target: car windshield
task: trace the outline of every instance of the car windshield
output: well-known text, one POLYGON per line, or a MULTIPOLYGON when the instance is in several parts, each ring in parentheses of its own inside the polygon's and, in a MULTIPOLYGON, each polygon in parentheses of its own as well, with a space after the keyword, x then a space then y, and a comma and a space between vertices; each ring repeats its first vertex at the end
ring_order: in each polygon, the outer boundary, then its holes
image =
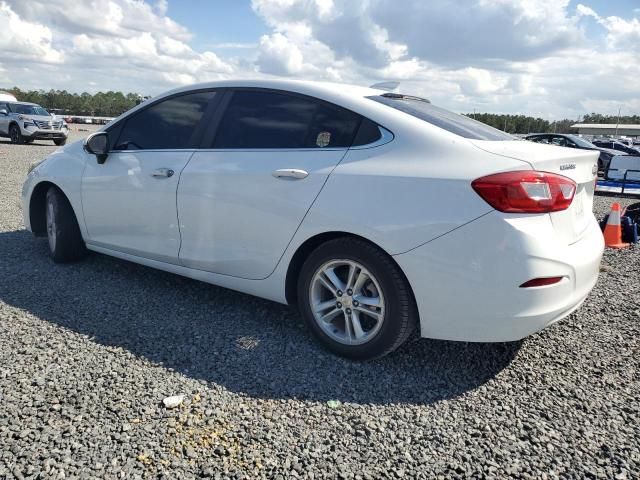
POLYGON ((49 116, 49 113, 42 107, 38 105, 14 104, 11 107, 14 112, 19 114, 30 115, 45 116, 49 116))
POLYGON ((371 96, 367 98, 401 111, 450 132, 468 139, 482 140, 503 141, 515 140, 514 137, 502 131, 480 122, 466 116, 460 115, 439 107, 433 105, 427 100, 409 96, 394 94, 384 94, 379 96, 371 96))

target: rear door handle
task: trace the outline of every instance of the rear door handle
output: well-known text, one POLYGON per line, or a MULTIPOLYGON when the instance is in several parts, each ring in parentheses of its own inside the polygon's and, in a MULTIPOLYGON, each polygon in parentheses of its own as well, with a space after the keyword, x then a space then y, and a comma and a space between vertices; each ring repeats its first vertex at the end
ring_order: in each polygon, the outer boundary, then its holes
POLYGON ((167 168, 161 168, 154 170, 151 175, 154 177, 168 177, 166 178, 173 176, 175 172, 171 169, 167 168))
POLYGON ((304 170, 298 169, 292 169, 280 169, 276 170, 271 174, 276 178, 304 179, 308 176, 308 172, 304 170))

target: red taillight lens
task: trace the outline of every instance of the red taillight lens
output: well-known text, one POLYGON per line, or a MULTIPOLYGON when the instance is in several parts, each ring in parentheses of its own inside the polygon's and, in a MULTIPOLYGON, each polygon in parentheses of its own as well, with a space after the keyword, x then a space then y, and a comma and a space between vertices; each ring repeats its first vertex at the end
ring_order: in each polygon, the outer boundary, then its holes
POLYGON ((551 285, 558 283, 564 278, 562 277, 545 277, 543 278, 538 278, 530 280, 520 285, 520 288, 527 288, 544 286, 551 285))
POLYGON ((576 184, 572 179, 549 172, 525 171, 514 171, 495 174, 476 179, 472 183, 472 188, 490 205, 497 210, 508 213, 546 213, 564 210, 570 206, 576 190, 576 184))

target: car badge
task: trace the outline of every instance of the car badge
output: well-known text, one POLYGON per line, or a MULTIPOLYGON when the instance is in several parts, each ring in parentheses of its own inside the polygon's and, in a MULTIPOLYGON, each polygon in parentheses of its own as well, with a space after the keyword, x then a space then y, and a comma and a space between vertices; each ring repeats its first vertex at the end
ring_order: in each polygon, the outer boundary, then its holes
POLYGON ((566 163, 568 164, 564 164, 560 165, 560 170, 562 171, 567 170, 571 170, 576 169, 576 164, 574 163, 566 163))
POLYGON ((331 133, 326 131, 325 131, 318 133, 316 141, 316 145, 321 148, 328 146, 330 142, 331 137, 331 133))

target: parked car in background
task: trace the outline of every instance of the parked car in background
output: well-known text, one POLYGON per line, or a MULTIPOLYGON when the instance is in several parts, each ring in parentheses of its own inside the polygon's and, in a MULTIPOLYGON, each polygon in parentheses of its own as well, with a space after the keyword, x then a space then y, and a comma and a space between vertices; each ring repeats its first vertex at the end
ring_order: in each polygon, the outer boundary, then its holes
POLYGON ((9 137, 12 143, 18 144, 29 143, 35 140, 52 140, 57 145, 65 145, 68 134, 68 127, 66 123, 62 118, 53 116, 46 110, 37 104, 25 102, 18 102, 0 101, 0 137, 9 137))
POLYGON ((598 167, 598 171, 606 171, 610 163, 612 157, 620 153, 616 151, 598 146, 577 135, 568 134, 544 133, 542 134, 532 134, 525 136, 526 140, 538 143, 553 145, 586 150, 595 150, 599 152, 598 167))
POLYGON ((598 147, 625 153, 631 155, 640 155, 640 150, 636 149, 638 148, 631 147, 621 142, 615 140, 607 139, 595 139, 592 143, 598 147))
POLYGON ((297 305, 310 330, 329 350, 351 358, 366 359, 383 356, 403 344, 417 325, 423 337, 468 341, 516 341, 564 318, 580 306, 597 281, 604 239, 592 211, 598 152, 593 150, 564 149, 522 141, 470 118, 444 110, 423 99, 372 88, 286 80, 218 81, 177 89, 136 106, 87 139, 53 153, 30 172, 21 191, 26 229, 48 238, 49 252, 56 263, 80 259, 87 249, 277 301, 297 305))

